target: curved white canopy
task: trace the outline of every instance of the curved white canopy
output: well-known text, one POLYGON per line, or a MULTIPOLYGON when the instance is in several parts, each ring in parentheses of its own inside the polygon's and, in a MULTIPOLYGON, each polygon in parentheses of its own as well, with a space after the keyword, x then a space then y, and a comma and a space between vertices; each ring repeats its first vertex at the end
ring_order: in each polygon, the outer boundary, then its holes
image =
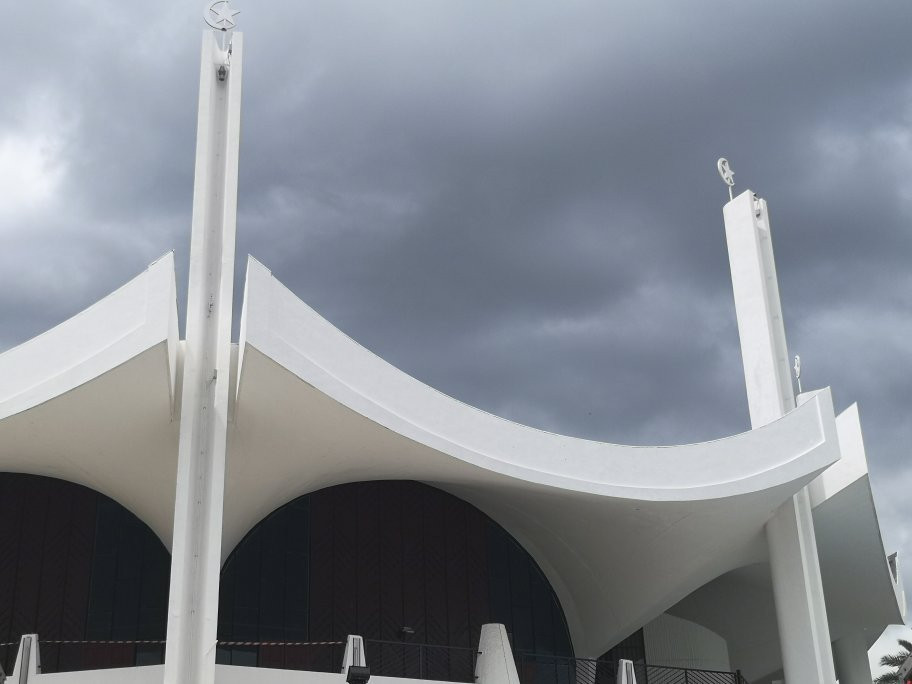
POLYGON ((784 418, 758 430, 712 442, 674 447, 632 447, 595 442, 540 431, 492 416, 446 396, 395 369, 348 338, 277 282, 260 263, 249 261, 241 333, 235 421, 230 436, 224 539, 227 551, 262 517, 296 496, 341 482, 374 479, 417 479, 441 487, 479 506, 518 538, 542 566, 562 601, 578 654, 596 655, 701 585, 725 571, 764 556, 763 545, 755 543, 772 511, 839 457, 830 393, 823 391, 784 418))
MULTIPOLYGON (((407 376, 350 340, 278 283, 262 265, 250 261, 242 317, 233 423, 230 427, 223 538, 223 556, 265 515, 293 498, 329 485, 369 479, 416 479, 441 487, 475 504, 509 530, 539 562, 562 601, 578 655, 596 655, 696 589, 728 570, 765 557, 764 545, 757 542, 772 511, 840 457, 830 393, 823 391, 783 418, 758 430, 712 442, 674 447, 632 447, 601 443, 548 433, 509 422, 460 403, 407 376)), ((0 356, 0 385, 9 390, 0 397, 0 469, 49 475, 85 484, 114 498, 145 520, 167 544, 171 537, 178 430, 171 413, 177 351, 173 266, 170 255, 109 297, 50 332, 0 356)))

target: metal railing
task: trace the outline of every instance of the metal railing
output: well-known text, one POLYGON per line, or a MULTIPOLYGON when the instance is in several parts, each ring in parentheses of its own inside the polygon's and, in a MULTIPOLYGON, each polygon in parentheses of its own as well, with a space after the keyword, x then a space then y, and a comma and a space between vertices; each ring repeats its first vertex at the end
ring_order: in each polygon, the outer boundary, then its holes
POLYGON ((646 684, 748 684, 741 674, 736 672, 690 669, 659 666, 646 665, 646 684))
POLYGON ((469 683, 475 682, 475 668, 477 657, 477 649, 468 647, 459 647, 405 642, 364 639, 365 656, 372 675, 428 680, 434 680, 469 683))
POLYGON ((616 661, 567 657, 526 652, 517 652, 515 658, 519 677, 521 684, 614 684, 616 680, 617 665, 616 661))
MULTIPOLYGON (((365 639, 365 653, 372 675, 474 684, 478 652, 475 648, 365 639)), ((61 672, 160 663, 164 660, 164 640, 104 641, 94 640, 40 640, 44 672, 61 672)), ((218 641, 217 661, 226 664, 320 672, 339 672, 345 645, 342 641, 312 642, 257 641, 218 641)), ((617 662, 608 660, 577 658, 516 651, 515 659, 521 684, 616 684, 617 662)), ((679 668, 635 663, 634 668, 638 684, 749 684, 739 672, 679 668)), ((4 667, 8 673, 12 669, 20 642, 0 643, 0 683, 4 667)))
MULTIPOLYGON (((615 684, 617 671, 617 661, 577 658, 521 652, 517 652, 516 657, 517 670, 521 684, 615 684)), ((640 663, 633 664, 638 684, 749 684, 739 672, 717 671, 657 666, 640 663)))
POLYGON ((279 641, 232 641, 222 640, 217 642, 217 663, 266 668, 335 673, 340 673, 345 644, 340 641, 301 642, 279 641))
MULTIPOLYGON (((160 664, 164 662, 164 640, 78 640, 40 639, 35 645, 40 646, 42 670, 45 673, 67 672, 153 664, 160 664)), ((0 643, 0 668, 6 668, 7 673, 11 671, 15 663, 20 645, 20 641, 8 643, 0 643)))

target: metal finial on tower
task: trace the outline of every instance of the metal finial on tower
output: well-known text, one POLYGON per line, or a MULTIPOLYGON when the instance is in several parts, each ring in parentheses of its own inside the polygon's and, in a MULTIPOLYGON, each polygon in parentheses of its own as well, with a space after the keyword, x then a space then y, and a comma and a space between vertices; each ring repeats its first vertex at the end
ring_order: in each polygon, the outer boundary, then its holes
POLYGON ((211 0, 204 11, 204 19, 207 24, 214 29, 225 32, 232 30, 236 27, 236 22, 234 17, 241 12, 237 10, 230 9, 230 0, 211 0))
POLYGON ((802 391, 801 380, 801 364, 799 355, 795 355, 794 360, 794 364, 793 368, 795 375, 797 383, 799 395, 802 391))
POLYGON ((717 167, 719 174, 723 181, 728 187, 729 195, 731 201, 733 198, 734 176, 734 172, 731 168, 727 159, 725 158, 719 158, 717 162, 717 167))

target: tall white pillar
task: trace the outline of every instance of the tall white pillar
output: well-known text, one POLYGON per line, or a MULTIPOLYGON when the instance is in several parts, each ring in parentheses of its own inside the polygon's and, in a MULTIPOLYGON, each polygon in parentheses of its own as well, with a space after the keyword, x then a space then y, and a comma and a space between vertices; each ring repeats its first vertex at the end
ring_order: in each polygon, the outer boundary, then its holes
POLYGON ((235 246, 242 56, 242 35, 228 36, 230 49, 222 49, 218 34, 209 31, 203 35, 186 332, 168 622, 164 683, 169 684, 212 684, 214 680, 228 410, 230 347, 235 246))
MULTIPOLYGON (((727 203, 723 210, 752 428, 757 428, 781 417, 796 407, 773 254, 767 204, 749 190, 727 203)), ((805 489, 780 507, 767 524, 766 530, 784 671, 786 684, 835 684, 835 675, 809 495, 805 489)))
POLYGON ((839 680, 839 684, 870 684, 873 678, 871 673, 866 640, 862 633, 854 633, 833 642, 833 651, 836 670, 839 680))

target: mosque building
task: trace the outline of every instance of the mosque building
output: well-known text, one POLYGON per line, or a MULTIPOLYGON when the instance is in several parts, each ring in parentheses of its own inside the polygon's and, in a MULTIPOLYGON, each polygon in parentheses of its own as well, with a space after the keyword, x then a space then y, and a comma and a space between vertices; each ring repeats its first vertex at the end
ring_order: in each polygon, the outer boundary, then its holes
MULTIPOLYGON (((836 415, 829 388, 795 391, 781 310, 766 202, 749 190, 731 196, 723 210, 752 430, 725 439, 681 446, 624 446, 553 434, 510 422, 452 399, 401 372, 350 339, 275 279, 266 266, 248 259, 242 309, 232 311, 243 45, 227 0, 210 3, 202 51, 186 334, 179 338, 174 258, 168 253, 114 292, 60 325, 0 355, 0 664, 10 684, 205 683, 397 684, 396 679, 496 684, 773 684, 871 684, 867 650, 888 625, 904 622, 905 603, 896 556, 884 552, 856 405, 836 415), (240 318, 239 340, 231 342, 233 315, 240 318)), ((720 173, 731 188, 732 172, 720 159, 720 173)))

